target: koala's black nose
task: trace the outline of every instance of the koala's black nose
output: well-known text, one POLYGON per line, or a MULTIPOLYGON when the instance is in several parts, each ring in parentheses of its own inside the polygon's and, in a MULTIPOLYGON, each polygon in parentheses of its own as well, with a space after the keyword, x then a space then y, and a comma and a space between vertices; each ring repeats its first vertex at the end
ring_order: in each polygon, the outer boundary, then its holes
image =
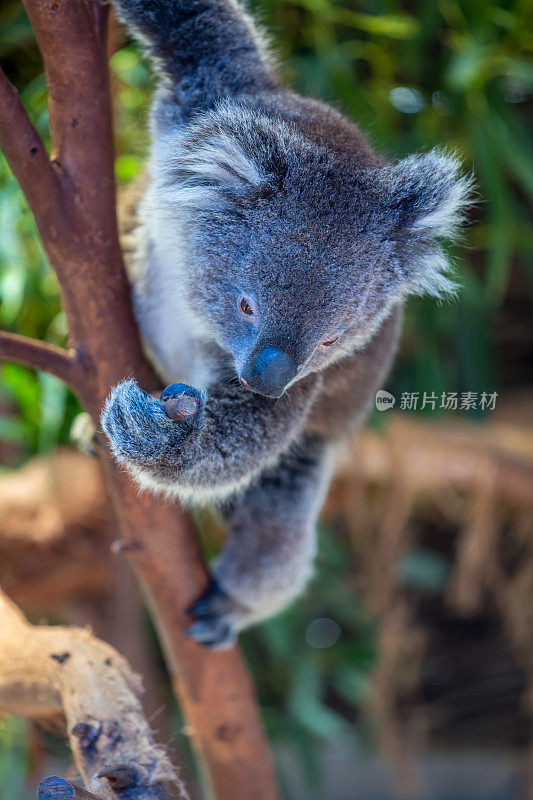
POLYGON ((266 347, 251 361, 243 371, 242 376, 243 382, 251 389, 259 393, 272 397, 280 397, 288 383, 295 376, 297 369, 294 359, 287 353, 277 348, 271 347, 266 347))

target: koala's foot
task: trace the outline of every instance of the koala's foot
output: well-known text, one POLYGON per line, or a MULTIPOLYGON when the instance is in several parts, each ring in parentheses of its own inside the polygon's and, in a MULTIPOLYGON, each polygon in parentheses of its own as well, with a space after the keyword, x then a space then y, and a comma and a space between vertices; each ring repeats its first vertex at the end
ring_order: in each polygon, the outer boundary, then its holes
POLYGON ((172 405, 175 412, 182 403, 184 414, 174 413, 171 419, 166 410, 172 395, 171 386, 162 394, 162 402, 156 399, 142 389, 132 380, 127 380, 114 387, 103 411, 101 417, 102 428, 109 438, 113 452, 118 461, 134 467, 163 469, 172 466, 181 446, 189 435, 200 423, 204 399, 201 392, 192 387, 179 385, 179 400, 172 405))
POLYGON ((221 589, 217 582, 213 579, 210 586, 205 594, 189 608, 189 614, 195 620, 187 631, 187 635, 207 647, 217 650, 229 649, 236 643, 239 631, 247 624, 250 611, 239 604, 221 589))

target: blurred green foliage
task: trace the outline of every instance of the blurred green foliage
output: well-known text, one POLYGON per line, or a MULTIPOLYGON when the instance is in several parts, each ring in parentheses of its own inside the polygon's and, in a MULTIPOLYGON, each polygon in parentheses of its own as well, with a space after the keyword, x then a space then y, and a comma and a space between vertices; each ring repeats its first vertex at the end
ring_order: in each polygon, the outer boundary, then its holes
MULTIPOLYGON (((499 357, 493 342, 496 319, 508 300, 511 280, 530 292, 533 274, 533 147, 530 137, 533 83, 533 5, 531 0, 440 0, 333 2, 326 0, 255 0, 254 6, 280 56, 287 81, 302 92, 333 102, 361 124, 378 150, 392 157, 441 145, 458 150, 468 170, 473 169, 478 183, 479 200, 463 245, 453 247, 460 289, 457 301, 439 303, 429 299, 413 299, 408 308, 402 350, 390 382, 392 391, 477 391, 501 389, 499 357)), ((321 562, 315 584, 303 602, 244 637, 244 643, 259 689, 270 735, 295 749, 311 782, 317 777, 312 742, 354 734, 352 723, 366 692, 375 639, 374 625, 354 600, 352 555, 342 537, 330 532, 322 537, 321 562)), ((66 332, 57 283, 49 268, 21 194, 4 161, 0 157, 0 327, 64 345, 66 332)), ((0 438, 17 444, 20 459, 64 441, 77 403, 58 381, 14 365, 2 367, 0 387, 0 438)), ((125 185, 137 176, 148 146, 145 124, 153 80, 135 45, 128 44, 111 58, 116 112, 117 179, 125 185)), ((17 0, 6 0, 0 11, 0 57, 44 139, 49 140, 45 87, 40 60, 22 7, 17 0)), ((403 566, 407 582, 428 586, 443 579, 443 565, 428 563, 428 553, 419 553, 403 566)), ((0 773, 5 776, 6 758, 1 756, 0 773)))

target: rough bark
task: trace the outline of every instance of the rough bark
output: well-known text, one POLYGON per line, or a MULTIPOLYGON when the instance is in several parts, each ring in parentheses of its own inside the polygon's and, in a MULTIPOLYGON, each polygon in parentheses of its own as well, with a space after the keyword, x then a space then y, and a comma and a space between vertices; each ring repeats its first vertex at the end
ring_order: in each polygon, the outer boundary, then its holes
POLYGON ((89 789, 106 798, 137 800, 163 800, 167 795, 163 784, 166 780, 179 786, 179 781, 164 752, 155 745, 139 700, 142 690, 140 678, 113 648, 92 636, 89 631, 73 628, 38 626, 30 625, 19 610, 4 594, 0 592, 0 710, 41 720, 64 716, 68 735, 76 763, 89 789))
MULTIPOLYGON (((95 0, 24 0, 44 60, 48 88, 53 150, 50 160, 15 91, 4 76, 0 81, 0 145, 26 196, 51 263, 58 276, 69 327, 71 350, 65 353, 76 377, 70 383, 96 422, 110 387, 132 373, 147 390, 155 389, 154 378, 142 351, 132 311, 116 226, 112 136, 106 49, 106 7, 95 0)), ((113 504, 124 536, 125 551, 131 557, 150 602, 179 699, 183 706, 213 795, 220 800, 274 800, 277 796, 271 757, 263 733, 251 680, 237 650, 214 654, 187 639, 183 633, 187 623, 185 609, 202 591, 206 582, 205 568, 190 520, 183 511, 147 494, 141 496, 127 477, 116 468, 102 443, 113 504)), ((55 367, 27 342, 25 362, 53 371, 55 367)), ((16 360, 12 340, 0 342, 0 357, 16 360)))

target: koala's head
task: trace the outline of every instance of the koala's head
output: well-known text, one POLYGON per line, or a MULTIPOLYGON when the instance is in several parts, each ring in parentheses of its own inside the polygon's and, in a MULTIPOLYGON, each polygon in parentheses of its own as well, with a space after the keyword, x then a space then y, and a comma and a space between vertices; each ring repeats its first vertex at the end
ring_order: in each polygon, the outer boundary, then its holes
POLYGON ((411 293, 445 293, 453 287, 445 273, 449 264, 438 240, 454 234, 470 189, 469 179, 459 177, 459 163, 451 156, 433 152, 392 163, 383 162, 362 144, 360 132, 334 112, 324 112, 326 126, 342 125, 342 144, 318 141, 293 125, 242 107, 226 105, 200 119, 183 133, 171 135, 160 150, 155 172, 159 208, 165 207, 166 249, 182 249, 184 290, 200 330, 233 356, 236 372, 245 386, 268 396, 279 397, 293 382, 328 365, 365 344, 394 305, 411 293))

